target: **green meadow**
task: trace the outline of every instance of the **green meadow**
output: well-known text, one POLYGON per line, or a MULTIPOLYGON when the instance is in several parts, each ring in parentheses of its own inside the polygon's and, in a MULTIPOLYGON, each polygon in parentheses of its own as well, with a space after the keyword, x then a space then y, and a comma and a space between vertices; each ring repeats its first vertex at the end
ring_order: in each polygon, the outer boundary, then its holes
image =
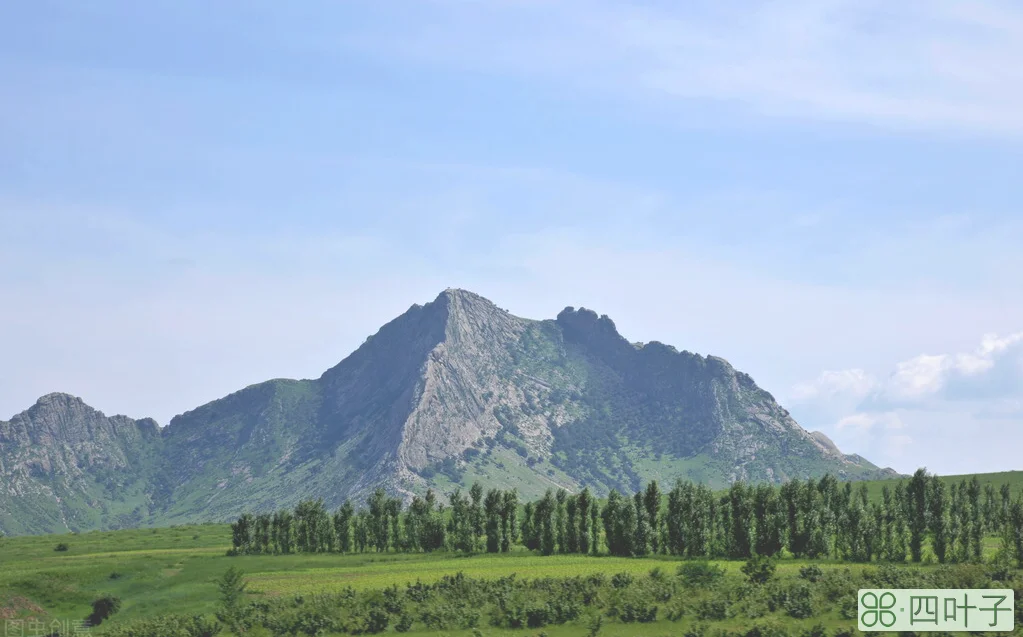
MULTIPOLYGON (((209 524, 150 529, 9 538, 0 540, 0 612, 4 619, 36 617, 45 621, 81 619, 89 615, 92 601, 108 593, 122 599, 121 611, 95 630, 97 635, 147 616, 203 614, 212 617, 218 607, 218 580, 231 565, 244 571, 248 600, 292 598, 346 590, 370 591, 417 582, 432 583, 459 573, 474 580, 490 580, 513 575, 520 579, 556 578, 627 573, 639 579, 648 578, 652 569, 673 575, 681 561, 670 557, 621 558, 572 555, 539 556, 521 549, 507 554, 462 556, 446 552, 430 554, 314 554, 226 556, 231 545, 229 525, 209 524), (59 543, 67 544, 67 551, 54 550, 59 543)), ((842 617, 836 608, 823 608, 811 618, 799 619, 780 613, 777 618, 724 617, 708 624, 723 634, 764 622, 797 635, 822 626, 832 631, 853 626, 853 621, 842 617)), ((587 635, 591 629, 581 620, 536 630, 483 626, 462 630, 432 630, 425 626, 412 627, 409 634, 450 635, 587 635)), ((606 621, 598 632, 602 635, 678 635, 695 620, 673 621, 660 617, 655 621, 642 624, 606 621)), ((821 569, 843 573, 842 578, 855 578, 878 568, 878 564, 846 564, 828 561, 814 561, 821 569)), ((796 581, 809 560, 782 559, 778 561, 775 579, 796 581)), ((714 561, 724 571, 724 581, 742 582, 741 561, 714 561)), ((958 567, 923 564, 896 568, 923 573, 958 567)), ((985 556, 992 556, 999 545, 996 537, 985 539, 985 556)))
MULTIPOLYGON (((212 633, 137 626, 154 618, 203 616, 214 625, 223 608, 220 582, 230 568, 240 569, 246 588, 241 600, 263 619, 220 627, 220 634, 300 634, 317 635, 398 632, 427 635, 685 635, 689 637, 716 637, 788 635, 815 637, 844 636, 856 624, 849 603, 857 587, 983 588, 993 584, 1023 590, 1021 572, 996 559, 1003 539, 991 534, 983 539, 983 563, 938 565, 926 543, 923 563, 901 565, 796 559, 783 550, 768 584, 752 585, 741 560, 684 561, 672 556, 621 557, 562 554, 543 556, 516 544, 509 553, 400 552, 253 554, 229 555, 233 534, 229 524, 201 524, 170 527, 0 538, 0 621, 34 620, 46 623, 86 619, 97 600, 109 595, 121 601, 118 610, 90 632, 125 637, 201 637, 212 633), (681 571, 694 564, 718 574, 714 582, 689 582, 681 571), (264 620, 276 614, 295 617, 286 628, 264 620), (393 608, 372 623, 368 611, 389 605, 393 608), (569 611, 544 599, 567 595, 569 611), (792 596, 804 595, 805 608, 792 610, 792 596), (342 614, 328 621, 315 612, 342 614), (505 607, 520 605, 521 619, 505 607), (305 614, 326 622, 317 628, 305 614), (729 610, 714 609, 725 599, 729 610), (808 572, 824 573, 807 580, 808 572), (345 630, 330 629, 339 621, 345 630)), ((981 485, 1009 484, 1014 496, 1023 491, 1023 471, 980 475, 981 485)), ((896 480, 867 482, 868 498, 879 500, 884 483, 894 488, 896 480)), ((946 476, 938 479, 950 485, 973 476, 946 476)))

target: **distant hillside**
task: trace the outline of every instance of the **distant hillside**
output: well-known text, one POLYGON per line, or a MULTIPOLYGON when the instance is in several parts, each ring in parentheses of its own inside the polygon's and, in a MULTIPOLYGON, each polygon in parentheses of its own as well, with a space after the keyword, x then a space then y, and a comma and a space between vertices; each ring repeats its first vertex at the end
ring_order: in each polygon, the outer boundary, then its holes
POLYGON ((444 492, 475 481, 517 489, 529 499, 552 487, 632 490, 652 478, 669 483, 679 476, 721 487, 737 479, 775 482, 831 472, 846 480, 896 476, 858 456, 842 454, 824 435, 803 430, 769 393, 722 358, 695 354, 660 343, 632 344, 620 335, 611 319, 586 309, 565 308, 554 320, 537 321, 513 316, 482 297, 462 290, 447 290, 427 305, 416 305, 384 326, 353 353, 316 380, 267 380, 185 413, 160 430, 153 421, 104 416, 76 398, 53 393, 0 427, 0 528, 7 534, 227 519, 240 513, 292 505, 300 498, 322 497, 330 507, 381 486, 406 498, 431 486, 444 492))
MULTIPOLYGON (((1009 484, 1013 499, 1023 493, 1023 471, 1010 471, 1005 472, 936 476, 949 487, 964 480, 969 481, 976 475, 982 488, 990 485, 997 490, 1004 484, 1009 484)), ((865 481, 868 491, 868 495, 872 501, 880 501, 883 486, 888 485, 890 489, 894 489, 900 478, 887 478, 889 479, 865 481)))

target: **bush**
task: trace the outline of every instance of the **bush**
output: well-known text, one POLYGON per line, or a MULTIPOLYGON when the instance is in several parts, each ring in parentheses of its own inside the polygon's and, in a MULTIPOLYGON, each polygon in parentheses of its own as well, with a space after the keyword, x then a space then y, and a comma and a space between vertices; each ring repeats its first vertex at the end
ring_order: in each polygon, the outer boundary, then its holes
POLYGON ((1015 575, 1014 562, 1008 551, 1000 548, 991 559, 988 565, 987 576, 994 580, 1005 583, 1013 580, 1015 575))
POLYGON ((818 565, 812 564, 800 568, 799 575, 800 578, 805 579, 813 583, 815 583, 823 577, 823 571, 818 565))
POLYGON ((386 630, 389 624, 389 614, 383 610, 376 608, 372 608, 369 612, 365 630, 367 633, 374 634, 382 632, 386 630))
POLYGON ((707 632, 707 628, 706 624, 698 623, 691 626, 683 633, 682 637, 705 637, 707 632))
POLYGON ((791 634, 787 628, 778 622, 765 622, 760 624, 756 624, 744 634, 744 637, 789 637, 791 634))
POLYGON ((406 613, 400 616, 398 621, 395 625, 395 631, 402 633, 407 632, 411 629, 414 622, 413 617, 406 613))
POLYGON ((220 625, 202 616, 164 616, 162 617, 136 620, 128 623, 122 623, 104 631, 105 637, 214 637, 220 633, 221 629, 220 625))
POLYGON ((838 604, 839 614, 843 619, 854 620, 858 619, 858 600, 856 594, 849 594, 839 599, 838 604))
POLYGON ((620 589, 627 588, 633 583, 634 579, 632 575, 625 572, 615 574, 611 578, 611 584, 613 588, 620 589))
POLYGON ((774 560, 766 556, 756 556, 749 559, 741 569, 751 583, 756 584, 766 584, 774 575, 776 567, 774 560))
POLYGON ((804 583, 799 583, 788 589, 783 605, 788 615, 798 619, 805 619, 813 616, 815 611, 812 596, 812 592, 808 584, 804 583))
POLYGON ((666 610, 666 618, 671 621, 675 622, 680 620, 687 615, 689 609, 685 600, 681 599, 676 599, 671 601, 666 610))
POLYGON ((828 637, 827 630, 823 624, 818 623, 811 627, 804 630, 800 633, 800 637, 828 637))
POLYGON ((69 545, 65 543, 59 543, 55 546, 54 551, 59 552, 65 552, 69 550, 69 545))
POLYGON ((696 616, 701 620, 723 620, 727 618, 729 609, 729 604, 727 600, 717 597, 706 599, 701 600, 696 609, 696 616))
POLYGON ((705 561, 695 561, 693 562, 685 562, 680 565, 677 570, 677 574, 684 584, 691 586, 704 586, 712 584, 724 577, 725 572, 723 568, 705 561))
POLYGON ((98 626, 121 608, 121 602, 120 598, 107 594, 102 597, 97 599, 92 602, 92 612, 86 619, 88 626, 98 626))

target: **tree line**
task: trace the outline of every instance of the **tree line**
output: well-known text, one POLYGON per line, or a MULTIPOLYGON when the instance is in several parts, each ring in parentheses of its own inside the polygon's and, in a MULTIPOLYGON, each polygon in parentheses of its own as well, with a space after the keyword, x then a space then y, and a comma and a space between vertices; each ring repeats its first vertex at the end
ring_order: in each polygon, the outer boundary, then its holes
POLYGON ((352 552, 428 552, 440 550, 498 553, 519 545, 542 554, 581 554, 627 556, 666 554, 682 557, 747 559, 756 556, 777 556, 784 552, 800 558, 827 558, 858 562, 922 562, 926 544, 938 563, 981 561, 984 536, 998 534, 1002 552, 1023 567, 1023 495, 1012 500, 1009 484, 982 486, 977 477, 950 485, 920 468, 910 479, 883 486, 880 500, 870 502, 865 484, 840 483, 834 476, 791 480, 781 485, 736 483, 718 494, 705 485, 680 480, 665 494, 654 480, 631 496, 612 489, 603 505, 587 488, 576 494, 549 489, 542 498, 520 506, 516 490, 485 489, 476 482, 466 495, 458 488, 449 497, 449 505, 441 504, 431 489, 423 497, 415 496, 407 507, 381 489, 374 492, 358 510, 348 499, 331 515, 320 500, 303 500, 293 510, 243 515, 232 525, 233 553, 352 552))

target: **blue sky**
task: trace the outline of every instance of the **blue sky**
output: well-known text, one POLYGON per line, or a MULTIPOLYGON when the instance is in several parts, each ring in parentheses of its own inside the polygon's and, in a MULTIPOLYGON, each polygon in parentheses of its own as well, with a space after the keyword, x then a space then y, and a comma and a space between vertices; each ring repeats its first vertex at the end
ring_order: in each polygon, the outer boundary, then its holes
POLYGON ((1023 429, 1023 8, 1013 2, 780 0, 748 3, 497 0, 426 0, 415 2, 36 2, 0 6, 0 418, 8 418, 51 390, 74 393, 103 411, 168 421, 173 415, 267 377, 317 377, 393 316, 451 286, 472 289, 519 315, 547 319, 569 304, 609 314, 627 338, 724 356, 774 394, 806 428, 823 430, 844 449, 907 472, 921 465, 942 473, 1019 469, 1023 429))

